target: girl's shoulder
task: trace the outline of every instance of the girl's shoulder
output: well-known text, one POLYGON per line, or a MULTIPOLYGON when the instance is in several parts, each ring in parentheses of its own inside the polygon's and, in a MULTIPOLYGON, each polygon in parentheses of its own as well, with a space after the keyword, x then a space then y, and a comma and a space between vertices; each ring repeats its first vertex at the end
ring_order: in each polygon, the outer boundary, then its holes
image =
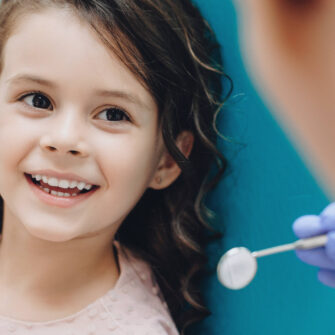
POLYGON ((141 334, 140 330, 143 326, 143 334, 178 334, 177 330, 172 319, 167 305, 150 267, 146 262, 136 256, 128 249, 115 240, 114 244, 117 250, 120 269, 120 276, 119 280, 113 289, 103 297, 103 302, 110 313, 122 323, 128 325, 133 324, 134 328, 136 334, 141 334), (114 303, 118 300, 118 304, 114 303))

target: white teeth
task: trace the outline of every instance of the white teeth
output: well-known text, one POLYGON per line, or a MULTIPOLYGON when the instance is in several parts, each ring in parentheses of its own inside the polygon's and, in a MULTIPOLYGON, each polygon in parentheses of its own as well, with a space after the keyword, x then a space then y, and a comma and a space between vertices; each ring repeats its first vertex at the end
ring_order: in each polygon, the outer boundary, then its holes
MULTIPOLYGON (((71 197, 71 194, 67 193, 66 193, 51 191, 51 194, 56 195, 62 197, 60 196, 67 197, 71 197)), ((41 186, 39 187, 42 189, 46 192, 50 194, 50 190, 47 188, 45 188, 41 186)), ((77 196, 78 194, 79 193, 76 193, 72 194, 72 196, 77 196)))
POLYGON ((69 193, 65 193, 61 192, 51 191, 51 194, 54 195, 61 197, 70 197, 70 194, 69 193))
POLYGON ((32 175, 33 178, 38 181, 43 180, 43 182, 50 185, 50 186, 64 188, 64 189, 73 188, 77 187, 80 191, 84 189, 89 190, 93 187, 92 186, 91 184, 86 184, 85 182, 71 181, 63 179, 58 179, 54 177, 49 177, 42 175, 32 175))
POLYGON ((79 190, 83 190, 86 184, 87 183, 81 182, 77 185, 77 187, 79 190))
POLYGON ((76 181, 71 181, 70 186, 70 188, 75 188, 78 184, 78 182, 76 181))
POLYGON ((64 188, 69 188, 70 182, 66 180, 60 180, 59 185, 59 187, 64 188))
POLYGON ((50 179, 49 177, 47 183, 51 186, 58 187, 59 182, 58 181, 56 178, 52 177, 50 179))

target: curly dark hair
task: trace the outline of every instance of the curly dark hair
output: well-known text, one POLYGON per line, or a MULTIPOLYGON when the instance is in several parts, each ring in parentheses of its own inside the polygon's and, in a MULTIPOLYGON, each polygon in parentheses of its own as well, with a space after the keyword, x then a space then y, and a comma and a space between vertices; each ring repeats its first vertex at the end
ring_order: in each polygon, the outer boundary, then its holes
MULTIPOLYGON (((210 226, 211 212, 204 203, 205 196, 218 182, 226 169, 227 161, 216 147, 217 134, 216 121, 219 112, 232 90, 232 82, 222 69, 220 47, 210 27, 194 4, 186 0, 3 0, 0 9, 0 53, 20 17, 30 13, 44 10, 54 6, 72 12, 89 25, 107 47, 111 49, 149 91, 156 101, 159 112, 159 123, 167 150, 183 171, 173 184, 162 190, 147 189, 138 203, 123 222, 115 238, 150 264, 178 329, 183 334, 187 326, 202 319, 210 314, 203 302, 199 287, 200 276, 207 262, 204 249, 215 230, 210 226), (177 137, 184 129, 192 132, 194 136, 193 150, 187 159, 174 143, 177 137), (224 100, 222 96, 222 77, 229 80, 230 85, 224 100), (216 167, 214 174, 210 172, 212 166, 216 167)), ((1 198, 1 211, 4 204, 1 198)))

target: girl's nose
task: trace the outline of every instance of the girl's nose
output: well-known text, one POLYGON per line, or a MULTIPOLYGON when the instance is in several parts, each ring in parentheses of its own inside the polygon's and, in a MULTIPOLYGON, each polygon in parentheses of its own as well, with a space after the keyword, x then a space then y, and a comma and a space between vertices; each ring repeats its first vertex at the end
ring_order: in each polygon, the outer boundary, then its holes
POLYGON ((60 113, 54 118, 50 119, 51 125, 40 139, 40 146, 44 152, 53 152, 59 155, 66 155, 70 154, 74 156, 83 157, 87 157, 89 153, 87 141, 87 134, 83 120, 80 121, 78 117, 74 113, 68 112, 60 113))

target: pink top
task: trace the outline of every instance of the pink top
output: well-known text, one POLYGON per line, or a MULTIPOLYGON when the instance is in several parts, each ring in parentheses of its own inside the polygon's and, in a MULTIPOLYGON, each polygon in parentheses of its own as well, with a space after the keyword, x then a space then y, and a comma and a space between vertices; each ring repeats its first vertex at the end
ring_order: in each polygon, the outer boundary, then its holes
POLYGON ((154 275, 146 262, 135 257, 125 248, 120 246, 119 242, 114 242, 118 252, 118 259, 120 267, 120 276, 115 286, 104 295, 78 312, 64 318, 45 322, 29 322, 17 320, 8 317, 0 316, 0 335, 14 335, 109 335, 174 335, 179 334, 171 317, 167 306, 155 281, 154 275))

